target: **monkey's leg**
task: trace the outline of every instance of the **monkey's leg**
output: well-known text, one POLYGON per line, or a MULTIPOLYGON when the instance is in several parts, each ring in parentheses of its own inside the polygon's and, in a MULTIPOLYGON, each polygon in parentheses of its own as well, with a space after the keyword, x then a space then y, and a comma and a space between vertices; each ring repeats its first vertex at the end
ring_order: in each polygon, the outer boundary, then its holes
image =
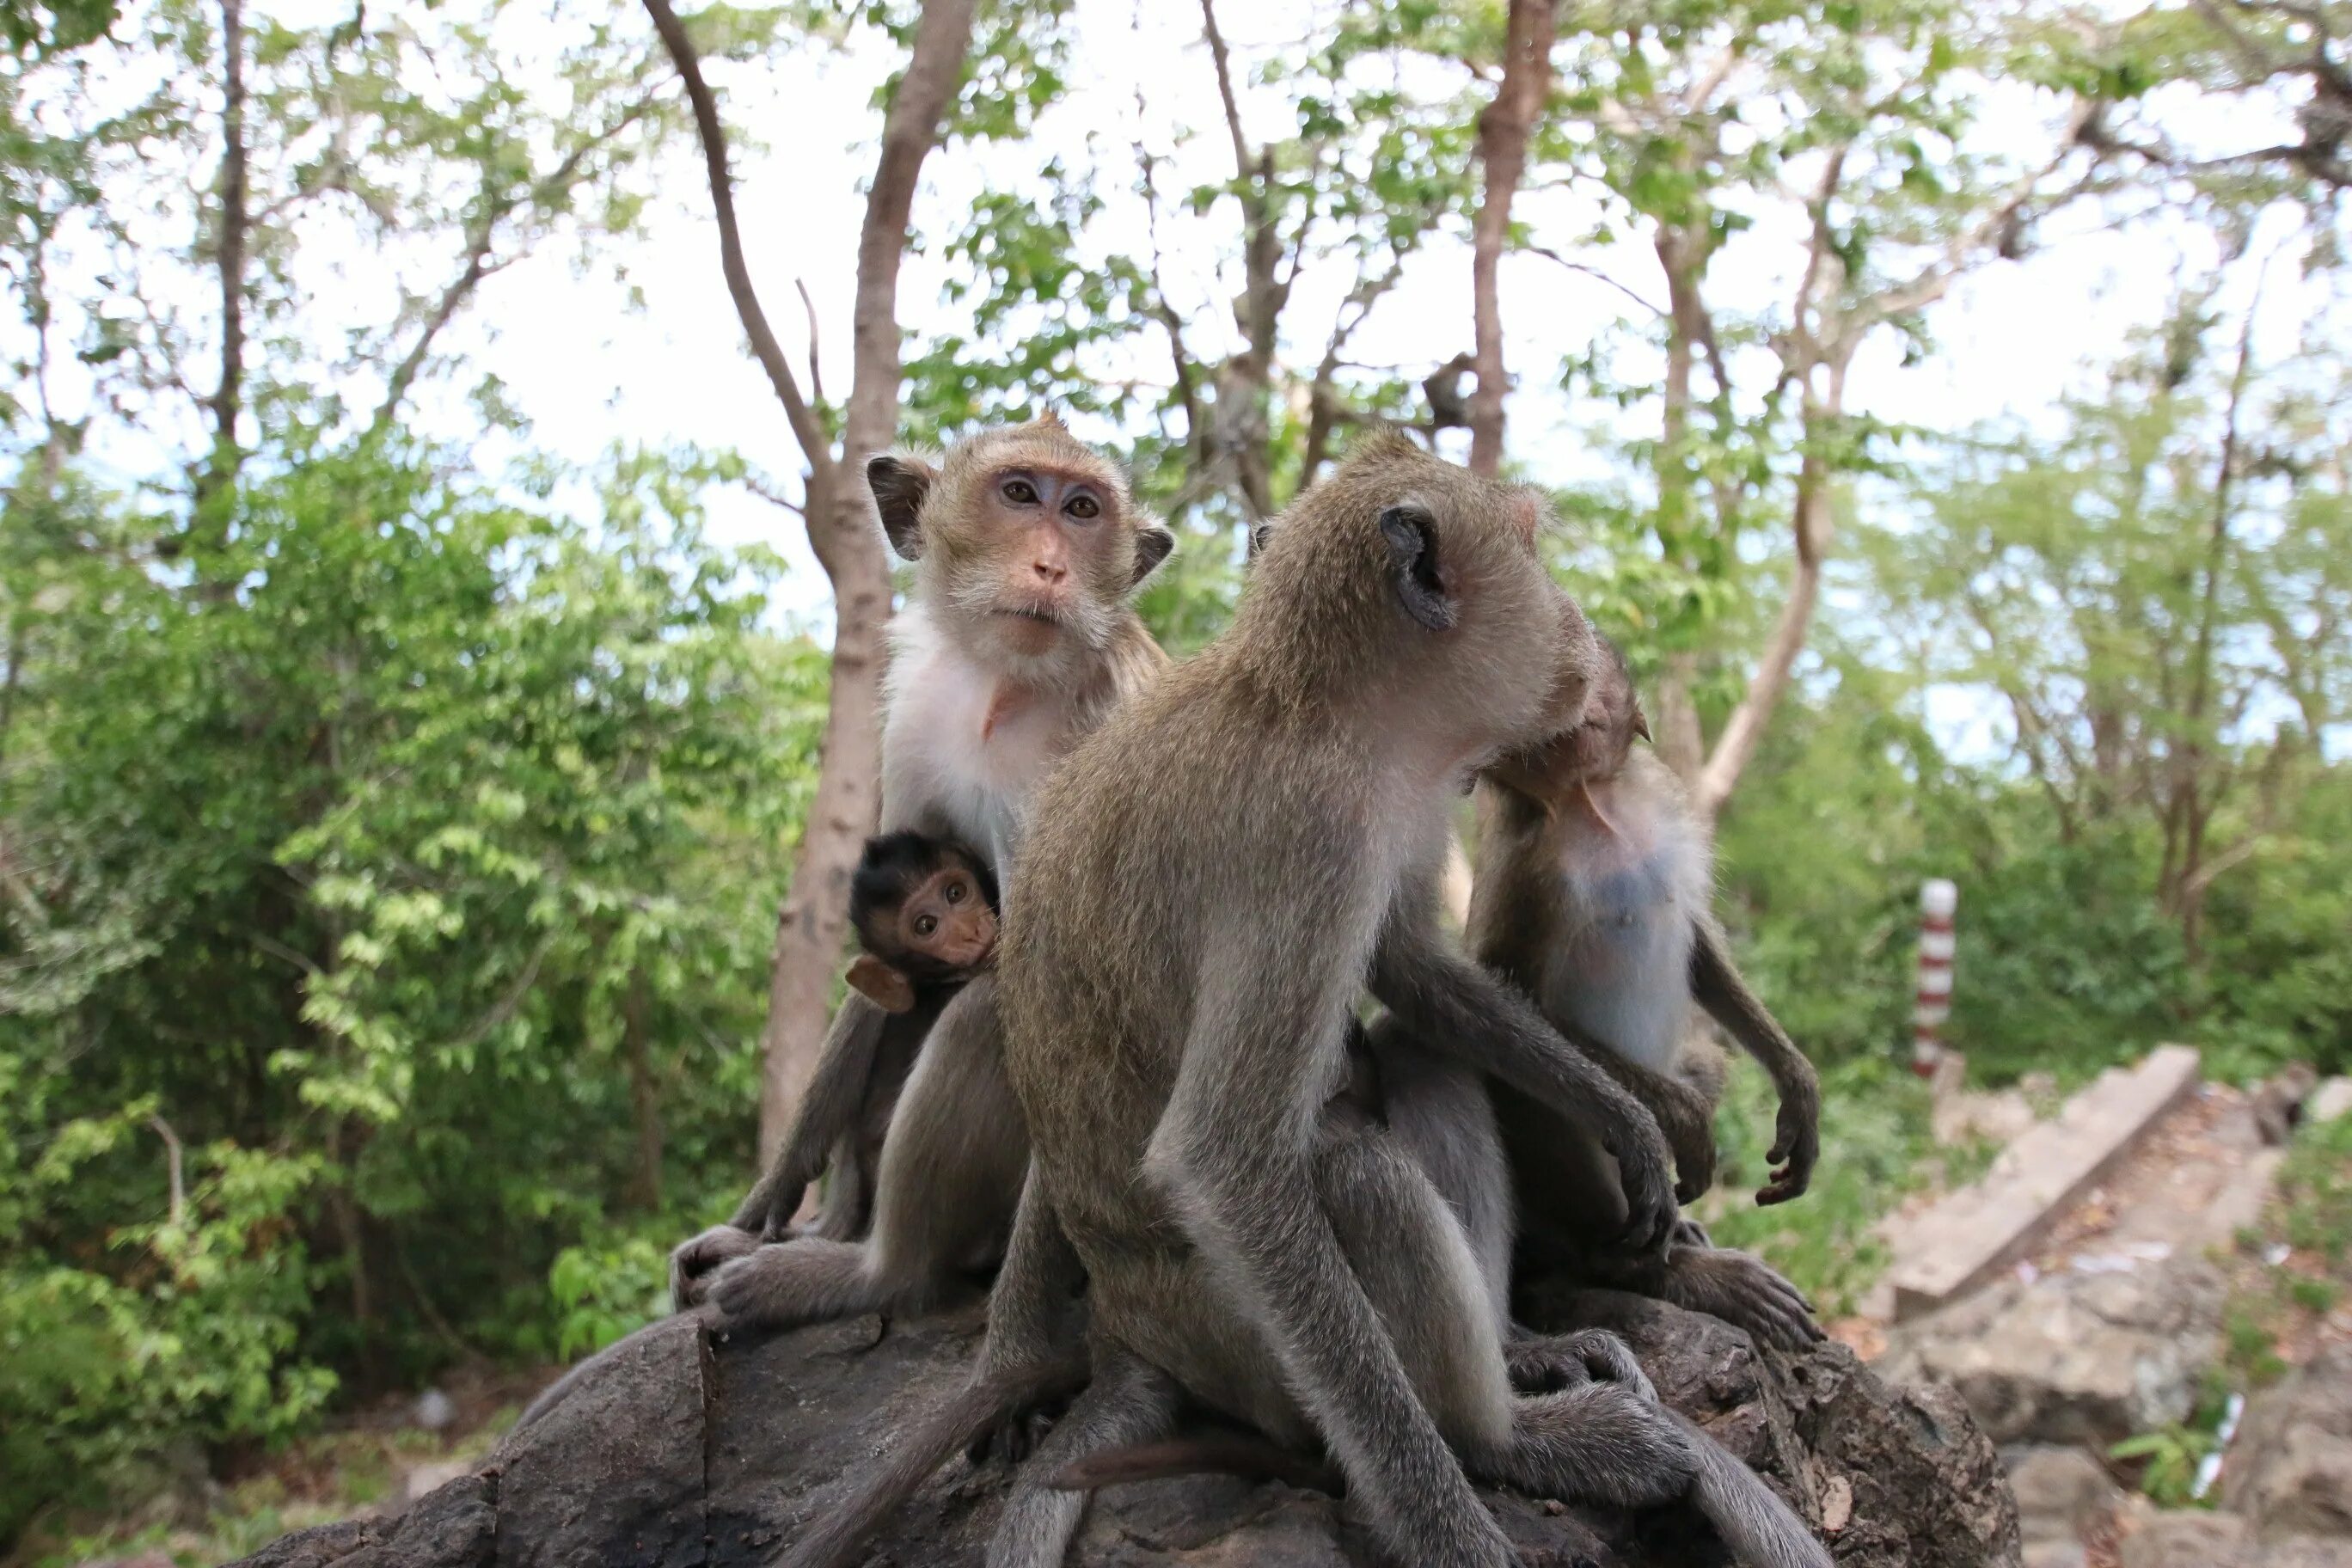
MULTIPOLYGON (((1024 1179, 1003 1265, 989 1293, 987 1331, 980 1358, 983 1374, 1009 1384, 1036 1368, 1055 1363, 1084 1341, 1084 1269, 1033 1172, 1024 1179)), ((1016 1463, 1026 1458, 1034 1434, 1025 1410, 1007 1410, 1004 1419, 975 1437, 967 1455, 976 1465, 992 1457, 1016 1463)))
POLYGON ((1501 1329, 1507 1330, 1510 1262, 1516 1226, 1514 1195, 1493 1104, 1483 1075, 1419 1043, 1392 1015, 1383 1014, 1367 1030, 1367 1045, 1376 1059, 1390 1131, 1427 1175, 1461 1223, 1501 1329))
POLYGON ((1759 1204, 1774 1204, 1794 1198, 1806 1190, 1819 1156, 1820 1091, 1815 1069, 1746 984, 1730 957, 1726 938, 1711 918, 1696 921, 1691 963, 1691 992, 1703 1007, 1723 1026, 1769 1075, 1780 1100, 1775 1142, 1767 1157, 1775 1169, 1767 1186, 1757 1194, 1759 1204))
POLYGON ((870 1148, 862 1130, 837 1140, 827 1163, 823 1205, 813 1224, 801 1234, 824 1239, 846 1242, 857 1238, 870 1218, 872 1189, 879 1147, 870 1148))
POLYGON ((1689 1489, 1696 1464, 1686 1442, 1637 1391, 1593 1381, 1531 1399, 1513 1395, 1498 1330, 1466 1236, 1418 1166, 1381 1136, 1365 1135, 1331 1141, 1318 1162, 1318 1189, 1348 1255, 1424 1404, 1471 1472, 1564 1499, 1638 1507, 1680 1499, 1689 1489))
POLYGON ((893 1017, 854 991, 833 1019, 792 1130, 776 1156, 726 1223, 693 1236, 673 1250, 669 1263, 672 1302, 680 1310, 699 1302, 707 1293, 712 1275, 728 1262, 745 1256, 752 1244, 781 1237, 836 1140, 854 1126, 870 1079, 876 1050, 893 1017))
POLYGON ((1092 1453, 1165 1437, 1173 1428, 1178 1399, 1177 1385, 1164 1373, 1124 1352, 1099 1352, 1092 1384, 1074 1403, 1019 1476, 988 1550, 988 1568, 1057 1568, 1066 1556, 1089 1500, 1087 1492, 1055 1489, 1051 1483, 1066 1463, 1092 1453))
POLYGON ((1025 1127, 1003 1074, 992 976, 966 985, 942 1014, 903 1091, 883 1146, 871 1236, 861 1245, 803 1237, 761 1248, 722 1267, 709 1291, 730 1328, 783 1328, 875 1310, 918 1310, 935 1301, 962 1270, 992 1262, 1001 1251, 1027 1160, 1025 1127))

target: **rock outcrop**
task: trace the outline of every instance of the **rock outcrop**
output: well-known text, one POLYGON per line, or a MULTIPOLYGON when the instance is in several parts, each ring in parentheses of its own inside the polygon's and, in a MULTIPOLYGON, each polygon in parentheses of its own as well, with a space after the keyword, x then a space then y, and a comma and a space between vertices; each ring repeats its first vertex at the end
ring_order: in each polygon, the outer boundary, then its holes
MULTIPOLYGON (((750 1342, 711 1342, 691 1320, 657 1324, 542 1421, 511 1439, 482 1468, 428 1494, 398 1520, 347 1522, 292 1535, 247 1560, 244 1568, 547 1568, 590 1563, 625 1568, 721 1568, 766 1563, 835 1497, 865 1479, 907 1396, 948 1386, 966 1369, 980 1334, 976 1310, 879 1329, 872 1317, 750 1342)), ((1666 1398, 1752 1465, 1828 1540, 1842 1568, 2010 1568, 2020 1561, 2018 1516, 1996 1450, 1949 1389, 1892 1389, 1839 1345, 1767 1363, 1741 1333, 1714 1320, 1611 1292, 1537 1291, 1522 1310, 1539 1327, 1601 1324, 1625 1335, 1666 1398)), ((1338 1500, 1275 1484, 1199 1477, 1114 1488, 1097 1498, 1076 1560, 1124 1568, 1190 1563, 1327 1568, 1372 1561, 1338 1500)), ((1489 1501, 1528 1563, 1552 1568, 1726 1568, 1725 1553, 1704 1523, 1684 1508, 1626 1514, 1496 1492, 1489 1501)), ((977 1565, 1009 1479, 1003 1468, 957 1459, 937 1475, 873 1544, 874 1562, 939 1568, 977 1565)))

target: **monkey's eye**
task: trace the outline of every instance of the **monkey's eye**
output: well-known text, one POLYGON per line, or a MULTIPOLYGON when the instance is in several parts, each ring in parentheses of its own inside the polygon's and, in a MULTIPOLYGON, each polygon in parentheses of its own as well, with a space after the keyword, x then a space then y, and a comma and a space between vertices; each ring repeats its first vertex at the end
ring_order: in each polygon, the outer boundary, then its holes
POLYGON ((1001 493, 1006 500, 1017 505, 1035 505, 1039 499, 1035 487, 1027 479, 1015 478, 1004 481, 1001 488, 1001 493))
POLYGON ((1081 494, 1073 498, 1064 509, 1066 515, 1080 520, 1093 520, 1100 514, 1100 506, 1097 500, 1090 495, 1081 494))
POLYGON ((936 917, 926 914, 918 917, 913 923, 917 935, 928 937, 935 933, 939 923, 936 917))
POLYGON ((950 904, 961 903, 966 895, 966 886, 961 881, 951 881, 946 885, 944 891, 945 898, 950 904))

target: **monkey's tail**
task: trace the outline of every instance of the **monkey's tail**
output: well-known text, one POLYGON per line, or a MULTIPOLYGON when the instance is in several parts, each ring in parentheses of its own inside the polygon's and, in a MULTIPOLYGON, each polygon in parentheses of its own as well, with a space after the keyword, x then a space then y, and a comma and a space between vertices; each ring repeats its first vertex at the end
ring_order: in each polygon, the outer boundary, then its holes
POLYGON ((1204 1474, 1232 1475, 1255 1480, 1271 1480, 1334 1496, 1344 1495, 1345 1480, 1337 1468, 1253 1435, 1212 1436, 1197 1436, 1111 1448, 1071 1461, 1045 1483, 1055 1490, 1091 1492, 1108 1486, 1204 1474))
POLYGON ((1689 1439, 1698 1462, 1691 1494, 1692 1502, 1711 1523, 1741 1568, 1835 1568, 1831 1555, 1798 1516, 1751 1469, 1678 1412, 1667 1411, 1689 1439))
POLYGON ((1076 1394, 1089 1381, 1089 1363, 1084 1356, 1067 1356, 1003 1373, 978 1375, 926 1412, 901 1426, 891 1451, 864 1486, 818 1518, 781 1560, 780 1568, 840 1568, 855 1560, 857 1548, 941 1466, 994 1424, 1034 1405, 1076 1394))

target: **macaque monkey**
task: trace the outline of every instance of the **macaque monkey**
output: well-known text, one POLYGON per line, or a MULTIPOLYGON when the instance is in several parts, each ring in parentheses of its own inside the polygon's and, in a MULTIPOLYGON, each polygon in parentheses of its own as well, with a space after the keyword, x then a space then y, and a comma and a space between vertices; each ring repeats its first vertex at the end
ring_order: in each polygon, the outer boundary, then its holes
MULTIPOLYGON (((1433 914, 1451 795, 1465 773, 1504 748, 1558 732, 1579 713, 1598 655, 1588 626, 1536 561, 1534 498, 1470 476, 1392 435, 1372 437, 1270 533, 1232 626, 1210 648, 1118 711, 1045 784, 1008 892, 997 975, 1007 1068, 1033 1129, 1032 1167, 961 1418, 986 1421, 1058 1354, 1047 1309, 1083 1276, 1092 1379, 1028 1467, 1049 1479, 1075 1458, 1164 1437, 1185 1397, 1293 1449, 1328 1452, 1391 1556, 1440 1568, 1515 1561, 1465 1471, 1553 1495, 1640 1507, 1691 1496, 1766 1545, 1745 1557, 1771 1568, 1826 1568, 1826 1556, 1755 1478, 1658 1405, 1605 1333, 1553 1342, 1551 1359, 1612 1369, 1527 1398, 1515 1395, 1499 1273, 1470 1224, 1507 1226, 1507 1189, 1483 1083, 1490 1074, 1554 1107, 1614 1158, 1631 1201, 1624 1246, 1661 1251, 1675 1217, 1666 1152, 1653 1118, 1497 979, 1445 946, 1433 914), (1426 1049, 1383 1053, 1384 1019, 1370 1031, 1385 1122, 1337 1105, 1357 994, 1367 985, 1412 1037, 1459 1054, 1459 1072, 1415 1079, 1447 1061, 1426 1049), (1433 1136, 1463 1171, 1433 1177, 1415 1128, 1446 1091, 1463 1118, 1433 1136), (1489 1202, 1458 1205, 1448 1182, 1482 1184, 1489 1202)), ((880 1479, 794 1546, 791 1568, 839 1563, 848 1531, 956 1447, 961 1433, 938 1420, 911 1430, 880 1479)), ((1030 1474, 1018 1480, 989 1554, 997 1568, 1059 1563, 1084 1502, 1030 1474)))
POLYGON ((1711 1049, 1691 1050, 1689 1005, 1695 999, 1770 1076, 1780 1100, 1769 1183, 1757 1194, 1759 1204, 1783 1203, 1804 1193, 1818 1158, 1819 1088, 1812 1068, 1739 974, 1712 910, 1712 847, 1679 780, 1654 754, 1633 743, 1648 731, 1621 655, 1610 647, 1603 676, 1594 683, 1582 723, 1538 747, 1508 754, 1485 771, 1487 803, 1469 940, 1481 958, 1640 1072, 1635 1093, 1669 1102, 1652 1105, 1678 1155, 1702 1166, 1695 1184, 1685 1170, 1685 1202, 1705 1190, 1713 1162, 1712 1120, 1725 1069, 1711 1049), (1695 1084, 1701 1098, 1676 1097, 1665 1084, 1695 1084), (1685 1150, 1674 1130, 1686 1122, 1692 1148, 1685 1150))
POLYGON ((985 865, 961 847, 909 830, 869 838, 852 879, 849 917, 864 951, 849 966, 846 983, 887 1014, 905 1014, 916 1008, 919 988, 961 984, 992 961, 999 920, 996 881, 985 865))
MULTIPOLYGON (((874 457, 866 472, 893 550, 915 565, 914 592, 894 621, 882 742, 882 829, 910 829, 972 847, 1003 881, 1020 847, 1030 793, 1064 753, 1125 699, 1157 678, 1168 660, 1131 610, 1131 595, 1172 549, 1173 535, 1133 501, 1124 473, 1051 416, 967 437, 936 460, 906 452, 874 457)), ((888 1308, 908 1308, 933 1298, 962 1271, 992 1265, 1003 1248, 1026 1160, 1026 1134, 1001 1068, 993 977, 984 973, 953 994, 933 1022, 928 1007, 893 1016, 857 992, 835 1017, 794 1125, 776 1161, 728 1222, 687 1241, 672 1256, 673 1295, 683 1307, 711 1298, 730 1326, 779 1326, 888 1308), (898 1097, 871 1192, 872 1234, 854 1244, 858 1225, 830 1203, 816 1235, 786 1238, 804 1191, 833 1155, 837 1181, 853 1165, 862 1112, 894 1089, 898 1097)))
MULTIPOLYGON (((1819 1091, 1812 1068, 1740 977, 1711 911, 1712 862, 1706 833, 1670 769, 1633 742, 1647 731, 1621 657, 1609 647, 1579 725, 1490 764, 1483 773, 1479 854, 1467 939, 1481 962, 1518 987, 1564 1032, 1595 1046, 1614 1077, 1655 1114, 1675 1151, 1687 1202, 1710 1183, 1715 1157, 1713 1121, 1726 1067, 1713 1043, 1689 1039, 1693 1000, 1724 1025, 1769 1073, 1780 1096, 1771 1177, 1758 1202, 1780 1203, 1803 1192, 1818 1156, 1819 1091)), ((1760 1259, 1705 1245, 1704 1231, 1687 1221, 1670 1258, 1632 1258, 1608 1238, 1619 1208, 1605 1162, 1551 1110, 1507 1085, 1496 1086, 1496 1104, 1517 1191, 1520 1245, 1538 1254, 1566 1254, 1601 1281, 1724 1317, 1770 1344, 1792 1349, 1821 1338, 1801 1295, 1760 1259)))
POLYGON ((1136 1441, 1180 1393, 1296 1447, 1320 1439, 1391 1552, 1413 1563, 1498 1565, 1514 1559, 1464 1470, 1561 1496, 1640 1506, 1685 1497, 1698 1468, 1688 1436, 1631 1390, 1603 1382, 1516 1399, 1507 1373, 1498 1316, 1460 1220, 1388 1129, 1328 1117, 1356 995, 1365 986, 1417 1032, 1568 1115, 1614 1153, 1631 1194, 1626 1245, 1662 1251, 1675 1217, 1666 1153, 1654 1119, 1497 980, 1444 944, 1434 914, 1451 795, 1467 768, 1565 727, 1598 663, 1591 630, 1537 561, 1534 496, 1476 479, 1392 433, 1370 437, 1268 536, 1231 626, 1206 650, 1113 715, 1040 789, 1026 851, 1009 885, 998 974, 1007 1068, 1032 1128, 1032 1181, 1085 1268, 1097 1380, 1065 1419, 1097 1445, 1136 1441))

